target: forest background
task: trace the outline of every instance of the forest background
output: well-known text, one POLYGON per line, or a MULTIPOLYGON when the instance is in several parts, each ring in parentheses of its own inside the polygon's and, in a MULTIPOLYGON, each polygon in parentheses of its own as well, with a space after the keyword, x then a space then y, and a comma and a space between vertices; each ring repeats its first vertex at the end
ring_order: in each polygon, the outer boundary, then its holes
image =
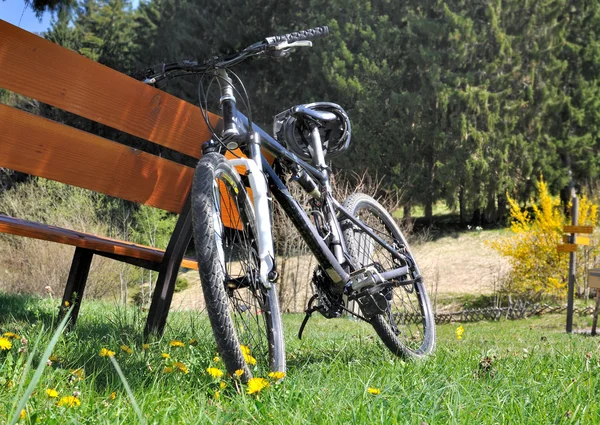
MULTIPOLYGON (((367 169, 385 178, 386 187, 402 189, 405 206, 421 205, 429 218, 435 202, 442 200, 459 212, 462 223, 472 218, 492 222, 506 214, 506 194, 526 202, 541 174, 555 194, 569 187, 570 170, 578 187, 592 189, 599 175, 600 71, 600 3, 585 1, 394 1, 382 0, 284 1, 148 0, 134 10, 128 0, 83 0, 79 2, 39 0, 32 5, 39 10, 54 9, 56 18, 44 37, 125 73, 158 63, 186 59, 206 59, 220 53, 232 52, 266 36, 327 24, 333 35, 317 42, 312 49, 301 49, 284 60, 254 60, 237 69, 250 93, 254 118, 267 129, 274 115, 294 104, 325 100, 340 103, 350 114, 353 126, 353 142, 349 152, 334 163, 337 167, 359 171, 367 169)), ((170 82, 169 90, 192 102, 197 102, 196 80, 170 82)))
MULTIPOLYGON (((134 9, 128 0, 34 0, 30 6, 36 11, 52 10, 55 19, 44 37, 119 71, 130 73, 150 65, 184 59, 199 60, 237 51, 263 37, 328 24, 331 36, 315 42, 312 49, 299 49, 291 57, 277 60, 251 60, 236 69, 251 96, 253 119, 269 130, 273 115, 295 104, 326 100, 341 104, 350 115, 354 133, 349 151, 334 161, 333 167, 361 174, 364 170, 383 179, 381 189, 401 194, 405 218, 414 206, 422 206, 426 222, 432 220, 434 204, 442 202, 457 213, 459 224, 504 223, 508 213, 507 195, 525 207, 542 175, 551 192, 568 201, 571 183, 582 193, 597 192, 600 169, 600 79, 599 2, 555 0, 423 1, 362 0, 300 1, 147 0, 134 9)), ((46 192, 58 195, 50 203, 59 206, 57 215, 66 214, 88 224, 91 213, 100 225, 119 230, 118 236, 157 246, 165 245, 174 219, 167 214, 99 196, 82 203, 90 208, 86 213, 67 209, 80 194, 44 183, 46 192)), ((0 102, 11 104, 105 137, 184 163, 190 159, 83 119, 0 89, 0 102)), ((12 211, 14 198, 2 196, 0 209, 21 217, 48 221, 48 206, 37 201, 21 207, 26 215, 12 211)), ((193 78, 169 81, 167 91, 197 104, 197 80, 193 78)), ((0 190, 19 187, 27 192, 28 177, 4 169, 0 175, 0 190)))

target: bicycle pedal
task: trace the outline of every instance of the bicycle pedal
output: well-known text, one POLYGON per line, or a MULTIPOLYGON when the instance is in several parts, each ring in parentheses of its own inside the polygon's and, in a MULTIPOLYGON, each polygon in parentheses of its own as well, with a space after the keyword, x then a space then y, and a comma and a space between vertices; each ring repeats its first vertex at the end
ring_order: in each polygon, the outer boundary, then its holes
POLYGON ((350 285, 353 291, 359 291, 366 287, 371 287, 375 285, 376 281, 375 276, 379 274, 377 270, 372 266, 370 266, 356 271, 350 274, 350 285))
POLYGON ((356 298, 356 301, 359 305, 361 309, 363 316, 368 320, 375 316, 386 312, 388 308, 388 301, 384 294, 378 293, 373 293, 373 294, 366 292, 365 294, 356 298))

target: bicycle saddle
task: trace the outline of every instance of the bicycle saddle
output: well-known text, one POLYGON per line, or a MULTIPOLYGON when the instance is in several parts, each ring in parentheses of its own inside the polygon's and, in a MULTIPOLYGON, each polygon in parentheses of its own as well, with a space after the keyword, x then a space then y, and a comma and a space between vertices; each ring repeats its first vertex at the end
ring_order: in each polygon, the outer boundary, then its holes
POLYGON ((290 109, 290 113, 292 116, 297 118, 308 117, 312 118, 318 121, 324 121, 324 122, 336 120, 338 118, 336 114, 325 110, 316 108, 313 105, 315 104, 306 104, 302 105, 295 106, 290 109))

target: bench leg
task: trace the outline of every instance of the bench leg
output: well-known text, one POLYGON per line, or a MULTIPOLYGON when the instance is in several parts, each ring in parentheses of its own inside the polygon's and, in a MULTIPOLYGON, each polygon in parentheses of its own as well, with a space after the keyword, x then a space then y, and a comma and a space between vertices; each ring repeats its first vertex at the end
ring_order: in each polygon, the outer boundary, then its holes
POLYGON ((189 194, 187 199, 181 212, 160 267, 159 274, 155 287, 144 332, 146 337, 150 334, 162 335, 172 300, 176 281, 180 265, 186 250, 191 240, 192 234, 192 224, 190 210, 190 198, 189 194))
POLYGON ((81 302, 93 256, 93 251, 81 248, 76 248, 66 286, 60 308, 59 317, 60 322, 70 307, 73 306, 72 314, 69 323, 69 328, 75 325, 79 312, 81 302))

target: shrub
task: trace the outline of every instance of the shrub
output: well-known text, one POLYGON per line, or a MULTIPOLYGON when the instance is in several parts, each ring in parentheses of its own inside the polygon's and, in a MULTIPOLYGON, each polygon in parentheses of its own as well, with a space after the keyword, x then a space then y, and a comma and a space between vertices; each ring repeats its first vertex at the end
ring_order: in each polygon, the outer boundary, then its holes
MULTIPOLYGON (((56 182, 39 178, 34 178, 26 182, 16 185, 0 195, 0 213, 15 217, 49 224, 99 235, 124 238, 123 229, 127 228, 129 223, 125 221, 119 230, 114 220, 109 227, 98 214, 110 199, 97 193, 56 182)), ((0 238, 0 287, 3 291, 61 295, 65 285, 71 264, 74 248, 70 246, 39 240, 2 234, 0 238)), ((137 279, 138 272, 135 267, 96 255, 92 263, 84 296, 95 298, 122 293, 121 299, 126 299, 127 285, 132 281, 137 279)))
MULTIPOLYGON (((569 256, 557 252, 557 245, 563 243, 563 226, 569 223, 558 198, 551 195, 545 182, 541 178, 537 185, 537 200, 531 199, 531 214, 519 206, 517 201, 507 196, 510 207, 511 226, 512 236, 491 242, 489 245, 508 258, 512 267, 504 290, 531 299, 536 299, 545 294, 562 297, 566 294, 569 256)), ((592 203, 588 197, 582 196, 579 202, 579 224, 596 226, 598 219, 598 207, 592 203)), ((577 278, 580 283, 584 281, 584 264, 578 264, 577 278)), ((592 252, 598 253, 598 241, 593 241, 591 247, 592 252)))
POLYGON ((187 279, 181 276, 177 277, 175 285, 174 292, 180 292, 188 288, 189 287, 189 283, 187 279))

